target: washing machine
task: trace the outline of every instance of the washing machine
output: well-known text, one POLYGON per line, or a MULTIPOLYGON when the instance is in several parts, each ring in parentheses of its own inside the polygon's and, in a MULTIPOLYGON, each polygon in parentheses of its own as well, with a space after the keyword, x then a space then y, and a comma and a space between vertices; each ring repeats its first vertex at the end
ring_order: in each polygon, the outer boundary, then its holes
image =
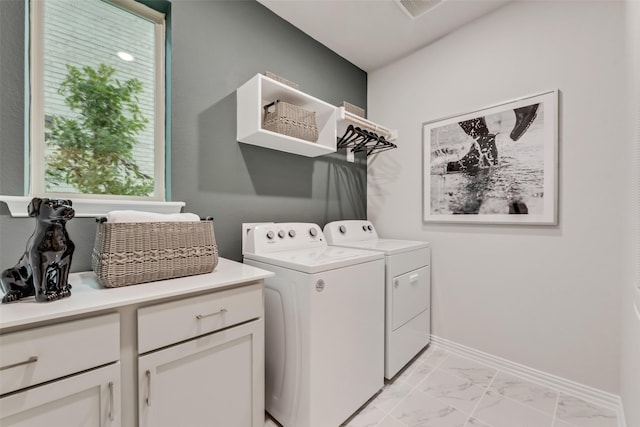
POLYGON ((303 223, 267 223, 243 228, 244 240, 244 263, 274 272, 276 276, 265 279, 265 406, 268 413, 284 427, 337 427, 352 415, 384 386, 384 257, 382 253, 357 249, 328 246, 321 228, 317 224, 303 223))
POLYGON ((327 223, 323 230, 329 245, 333 245, 374 251, 384 254, 385 258, 385 378, 391 379, 416 355, 430 342, 430 246, 428 242, 380 238, 371 222, 364 220, 347 220, 327 223))

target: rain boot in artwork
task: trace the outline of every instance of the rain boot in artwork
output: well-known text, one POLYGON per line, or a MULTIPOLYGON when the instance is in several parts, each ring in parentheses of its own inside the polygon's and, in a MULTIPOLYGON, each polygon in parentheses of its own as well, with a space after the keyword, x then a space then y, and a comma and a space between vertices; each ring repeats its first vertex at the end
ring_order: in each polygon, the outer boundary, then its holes
POLYGON ((466 155, 458 160, 447 163, 447 172, 465 172, 471 174, 475 174, 481 170, 498 164, 498 152, 495 140, 496 134, 479 135, 474 138, 475 141, 466 155))
POLYGON ((514 141, 516 141, 524 134, 536 117, 539 104, 528 105, 524 107, 513 109, 516 116, 516 122, 512 131, 510 134, 510 138, 514 141))

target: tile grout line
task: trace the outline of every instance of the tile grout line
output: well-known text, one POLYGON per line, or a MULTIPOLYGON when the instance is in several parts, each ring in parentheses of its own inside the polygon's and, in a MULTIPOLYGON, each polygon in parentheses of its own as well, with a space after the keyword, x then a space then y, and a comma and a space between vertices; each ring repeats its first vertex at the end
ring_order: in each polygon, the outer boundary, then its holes
MULTIPOLYGON (((439 363, 435 365, 433 370, 414 386, 411 389, 404 398, 399 401, 393 408, 394 409, 414 391, 418 388, 418 386, 426 381, 434 372, 439 371, 465 381, 469 381, 472 386, 480 387, 468 378, 462 376, 441 368, 445 361, 452 356, 459 357, 468 360, 484 367, 486 367, 486 365, 471 359, 450 352, 436 346, 437 349, 442 352, 448 354, 439 363)), ((483 393, 471 412, 471 414, 467 416, 466 425, 468 423, 479 402, 495 379, 499 370, 492 367, 488 367, 491 369, 497 370, 496 371, 488 385, 484 387, 485 389, 483 393)), ((438 397, 433 395, 430 393, 426 393, 420 390, 420 392, 425 394, 448 407, 450 407, 463 414, 466 413, 447 402, 442 400, 438 397)))
MULTIPOLYGON (((398 401, 389 411, 385 411, 377 407, 375 407, 385 414, 385 417, 378 421, 377 426, 383 421, 386 416, 391 416, 397 421, 406 426, 406 424, 395 417, 391 412, 401 404, 419 385, 433 374, 444 361, 450 357, 451 353, 442 349, 437 349, 441 352, 445 353, 447 355, 438 364, 432 365, 434 369, 415 385, 412 386, 405 380, 401 382, 410 386, 411 387, 407 394, 398 401)), ((419 360, 419 356, 416 360, 416 362, 420 361, 419 362, 421 366, 427 363, 419 360)), ((375 406, 374 402, 371 403, 375 406)))
MULTIPOLYGON (((465 423, 466 424, 468 424, 471 419, 474 418, 478 418, 474 416, 474 415, 480 403, 489 390, 491 386, 494 382, 497 376, 500 371, 496 369, 496 372, 493 377, 489 383, 486 387, 482 395, 478 400, 478 401, 471 412, 470 413, 465 423)), ((488 424, 483 421, 479 419, 479 420, 485 424, 488 424)))
MULTIPOLYGON (((496 368, 473 359, 453 353, 459 357, 464 358, 481 365, 492 369, 496 369, 496 373, 489 386, 488 385, 486 391, 490 391, 490 388, 499 372, 516 378, 551 391, 556 393, 556 405, 558 404, 560 395, 562 391, 558 389, 529 380, 529 379, 514 373, 496 368)), ((535 411, 544 415, 552 415, 552 421, 555 422, 555 413, 556 409, 554 407, 554 412, 551 414, 540 409, 522 402, 509 396, 503 394, 496 390, 496 392, 499 396, 516 404, 535 411)), ((455 374, 456 373, 450 373, 459 378, 464 379, 463 377, 455 374)))
POLYGON ((551 427, 555 427, 556 421, 556 417, 559 404, 560 394, 560 393, 558 390, 557 393, 554 411, 553 414, 551 427))

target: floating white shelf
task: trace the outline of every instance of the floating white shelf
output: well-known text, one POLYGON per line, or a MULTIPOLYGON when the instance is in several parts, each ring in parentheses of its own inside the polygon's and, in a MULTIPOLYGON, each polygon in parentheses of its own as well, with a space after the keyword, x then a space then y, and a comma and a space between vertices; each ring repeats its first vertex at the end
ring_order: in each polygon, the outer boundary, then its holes
POLYGON ((237 89, 237 140, 241 142, 310 157, 314 157, 336 152, 336 116, 338 108, 261 74, 258 74, 237 89), (317 142, 311 142, 270 131, 262 129, 264 106, 276 100, 286 102, 316 113, 316 118, 319 136, 317 142))

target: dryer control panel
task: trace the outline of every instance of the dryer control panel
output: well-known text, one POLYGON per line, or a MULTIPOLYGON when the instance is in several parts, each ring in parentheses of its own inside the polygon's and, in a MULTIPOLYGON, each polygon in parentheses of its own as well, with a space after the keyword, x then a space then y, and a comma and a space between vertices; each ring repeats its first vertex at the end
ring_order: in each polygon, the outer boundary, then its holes
POLYGON ((323 229, 329 243, 333 245, 340 245, 348 242, 372 240, 378 240, 378 234, 370 221, 364 220, 345 220, 343 221, 336 221, 328 223, 323 229))
POLYGON ((250 228, 247 234, 245 242, 245 253, 263 254, 272 252, 328 246, 325 237, 321 229, 317 224, 309 223, 264 223, 250 228))

